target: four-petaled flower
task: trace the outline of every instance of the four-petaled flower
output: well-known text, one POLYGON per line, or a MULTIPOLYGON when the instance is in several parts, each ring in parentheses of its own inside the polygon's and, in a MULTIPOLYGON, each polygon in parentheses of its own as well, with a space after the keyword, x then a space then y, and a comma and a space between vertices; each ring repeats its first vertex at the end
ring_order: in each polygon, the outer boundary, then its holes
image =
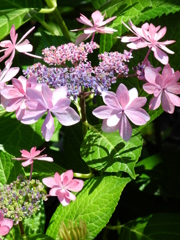
POLYGON ((147 100, 145 97, 138 97, 138 93, 136 88, 132 88, 132 89, 128 91, 128 90, 124 84, 120 84, 118 88, 117 89, 116 94, 112 92, 107 92, 103 91, 102 94, 103 99, 104 103, 108 106, 101 106, 97 108, 93 111, 93 114, 97 117, 101 119, 103 119, 102 130, 105 132, 113 132, 119 129, 120 136, 127 142, 130 138, 132 134, 132 128, 128 120, 128 117, 134 124, 139 125, 144 125, 150 118, 146 111, 142 108, 145 104, 147 100))
POLYGON ((166 47, 166 46, 175 42, 174 40, 167 40, 162 42, 158 41, 166 34, 167 29, 168 28, 164 27, 160 30, 160 26, 155 27, 152 23, 150 24, 147 23, 143 24, 141 28, 136 27, 130 20, 129 24, 131 28, 129 28, 124 22, 123 24, 132 32, 137 36, 135 37, 131 37, 133 36, 127 37, 121 37, 121 41, 124 42, 131 42, 131 43, 126 45, 132 49, 136 49, 143 48, 148 46, 154 53, 154 57, 163 64, 165 65, 168 63, 169 59, 166 53, 165 52, 170 53, 168 54, 173 54, 175 53, 166 47))
POLYGON ((67 206, 70 202, 70 200, 74 201, 76 200, 76 196, 69 191, 78 192, 82 190, 84 183, 82 180, 77 179, 73 179, 73 172, 71 169, 60 175, 59 175, 57 171, 54 176, 55 177, 49 177, 42 179, 43 183, 48 187, 52 189, 49 191, 49 195, 52 196, 57 196, 59 200, 63 206, 67 206))
POLYGON ((55 89, 52 93, 51 89, 46 85, 42 85, 42 93, 35 89, 29 88, 28 88, 26 92, 27 96, 30 100, 25 102, 28 109, 25 114, 21 120, 22 123, 27 124, 31 124, 36 122, 42 116, 47 112, 47 115, 41 129, 43 135, 46 141, 50 140, 54 132, 54 119, 51 114, 52 113, 53 113, 61 124, 65 126, 69 126, 75 124, 80 121, 80 117, 79 116, 74 109, 70 107, 71 100, 67 98, 67 88, 66 86, 55 89))
POLYGON ((145 68, 145 79, 149 82, 143 85, 143 89, 149 94, 153 94, 154 96, 151 100, 149 106, 150 109, 153 110, 157 109, 160 106, 161 102, 161 98, 162 100, 162 107, 164 111, 171 114, 174 112, 175 106, 179 106, 180 108, 180 98, 174 94, 180 94, 180 83, 178 83, 178 81, 180 77, 180 72, 178 71, 174 72, 174 71, 170 66, 168 63, 163 69, 162 71, 162 75, 158 73, 155 69, 148 67, 145 68))
POLYGON ((79 14, 81 15, 80 18, 77 18, 77 21, 81 23, 89 26, 89 28, 84 28, 71 30, 71 31, 75 31, 84 30, 84 33, 82 34, 76 39, 75 44, 79 44, 81 42, 85 40, 91 36, 92 33, 93 35, 91 41, 93 41, 95 33, 96 32, 102 33, 103 34, 108 33, 112 34, 111 33, 118 31, 116 30, 108 27, 104 27, 104 25, 110 22, 116 18, 116 16, 109 18, 104 21, 103 22, 105 15, 106 14, 102 15, 100 11, 96 10, 98 11, 93 12, 91 16, 93 20, 93 23, 85 16, 83 14, 79 14))
POLYGON ((11 158, 15 160, 20 160, 25 161, 22 164, 23 167, 27 167, 28 165, 32 165, 34 161, 34 160, 38 160, 43 161, 53 162, 53 158, 49 157, 47 157, 47 154, 42 155, 38 155, 46 148, 44 148, 41 150, 36 150, 36 146, 31 148, 30 152, 29 152, 26 150, 20 150, 22 158, 11 158))
POLYGON ((3 213, 4 212, 0 211, 0 235, 3 236, 7 235, 13 226, 13 220, 6 218, 4 218, 3 213))

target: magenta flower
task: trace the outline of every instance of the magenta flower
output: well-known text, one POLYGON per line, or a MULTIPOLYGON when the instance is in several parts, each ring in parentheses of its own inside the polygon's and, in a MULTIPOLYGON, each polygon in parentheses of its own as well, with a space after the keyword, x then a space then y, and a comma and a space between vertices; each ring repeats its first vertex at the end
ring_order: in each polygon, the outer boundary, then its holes
POLYGON ((91 16, 93 20, 93 23, 85 16, 83 14, 79 14, 81 15, 80 18, 77 18, 77 21, 81 23, 89 26, 88 28, 84 28, 71 30, 71 31, 75 31, 84 30, 84 33, 82 34, 76 39, 75 44, 78 44, 83 41, 90 37, 93 34, 91 41, 95 40, 94 39, 95 32, 98 32, 103 34, 107 33, 111 33, 110 34, 117 31, 117 30, 108 27, 104 27, 104 25, 112 21, 116 18, 116 16, 109 18, 104 21, 103 22, 105 14, 103 15, 102 16, 101 12, 97 10, 98 11, 93 12, 91 16))
POLYGON ((170 53, 168 54, 173 54, 175 53, 166 47, 166 46, 175 42, 174 40, 169 40, 161 42, 159 40, 165 36, 167 30, 166 26, 161 29, 160 30, 160 26, 155 27, 151 22, 150 26, 148 23, 143 24, 141 28, 137 28, 130 20, 129 24, 131 28, 130 28, 124 23, 125 26, 132 32, 137 36, 135 37, 122 37, 121 40, 123 42, 131 42, 131 43, 126 45, 132 49, 136 49, 143 48, 148 46, 154 53, 154 57, 163 64, 165 65, 168 63, 169 59, 166 53, 165 52, 170 53))
POLYGON ((70 202, 70 200, 74 201, 76 200, 76 196, 70 191, 76 192, 80 192, 83 187, 84 183, 82 180, 77 179, 73 179, 73 172, 71 169, 60 175, 59 174, 57 171, 54 176, 55 177, 49 177, 42 179, 42 182, 48 187, 52 189, 49 191, 49 195, 52 196, 57 196, 60 202, 63 206, 67 206, 70 202))
POLYGON ((175 106, 180 106, 180 98, 175 94, 180 94, 180 83, 178 83, 178 81, 180 77, 180 72, 178 71, 174 72, 174 71, 170 66, 168 63, 163 69, 162 71, 162 75, 158 73, 155 69, 148 67, 146 67, 145 72, 145 79, 149 82, 143 85, 143 89, 149 94, 153 94, 154 96, 151 100, 149 106, 150 109, 153 110, 157 109, 160 105, 162 99, 162 107, 164 111, 171 114, 174 112, 175 106))
POLYGON ((47 157, 47 154, 41 155, 39 154, 46 148, 44 148, 41 150, 36 150, 36 146, 31 148, 30 152, 29 152, 26 150, 20 150, 22 158, 11 158, 14 160, 20 160, 25 161, 22 164, 23 167, 27 167, 27 166, 31 165, 30 179, 29 177, 30 180, 32 176, 33 167, 33 164, 34 160, 44 161, 53 162, 53 158, 49 157, 47 157))
POLYGON ((54 132, 54 120, 51 114, 52 113, 53 113, 61 124, 65 126, 69 126, 75 124, 80 121, 80 118, 76 111, 70 107, 71 100, 67 98, 67 87, 61 87, 56 89, 52 92, 50 88, 46 85, 44 85, 46 84, 42 85, 42 92, 39 91, 35 89, 29 88, 28 88, 26 92, 27 96, 29 99, 29 101, 26 101, 27 110, 25 114, 21 120, 22 123, 27 124, 31 124, 36 122, 42 116, 47 112, 47 115, 41 129, 43 135, 46 141, 50 140, 54 132))
POLYGON ((120 84, 118 88, 117 89, 116 94, 112 92, 107 92, 103 91, 102 94, 103 99, 104 103, 108 106, 101 106, 95 109, 92 113, 97 117, 101 119, 103 119, 102 130, 105 132, 113 132, 119 129, 120 136, 127 142, 130 138, 132 134, 132 128, 128 120, 128 118, 135 124, 139 126, 140 125, 144 125, 150 118, 146 111, 142 108, 145 104, 147 100, 145 97, 138 97, 138 93, 136 88, 132 88, 132 89, 128 91, 128 90, 124 84, 120 84))
POLYGON ((26 34, 24 34, 22 38, 16 43, 18 35, 16 32, 14 24, 13 24, 10 31, 10 35, 11 41, 9 40, 7 40, 0 42, 0 47, 2 47, 5 49, 0 50, 0 52, 4 51, 4 57, 3 55, 0 59, 0 63, 1 62, 10 55, 9 59, 5 62, 6 67, 9 68, 11 65, 15 55, 15 50, 16 50, 30 56, 41 58, 37 56, 29 54, 33 49, 33 47, 29 42, 29 40, 25 39, 27 35, 31 32, 32 32, 35 27, 31 28, 26 34))
POLYGON ((6 218, 4 218, 3 213, 4 212, 0 211, 0 235, 3 236, 7 235, 13 226, 13 220, 6 218))

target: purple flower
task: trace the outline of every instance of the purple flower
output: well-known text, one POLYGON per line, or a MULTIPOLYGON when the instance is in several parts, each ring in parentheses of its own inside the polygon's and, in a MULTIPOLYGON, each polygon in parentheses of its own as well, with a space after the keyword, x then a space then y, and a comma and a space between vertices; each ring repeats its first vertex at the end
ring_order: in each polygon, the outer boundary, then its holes
POLYGON ((3 213, 4 212, 0 211, 0 235, 3 236, 7 235, 13 226, 13 220, 6 218, 4 218, 3 213))
POLYGON ((145 104, 147 100, 145 97, 138 97, 138 93, 136 88, 132 88, 132 89, 128 91, 128 90, 124 84, 120 84, 118 88, 117 89, 116 94, 112 92, 102 92, 102 94, 103 100, 106 105, 107 106, 101 106, 95 109, 92 113, 97 117, 101 119, 103 119, 102 130, 105 132, 113 132, 119 129, 120 136, 127 142, 130 138, 132 134, 132 128, 128 120, 128 118, 135 124, 139 126, 140 125, 146 124, 146 123, 150 118, 146 111, 142 108, 145 104))
POLYGON ((153 94, 154 96, 151 100, 149 106, 150 109, 153 110, 157 109, 160 105, 162 99, 162 107, 164 111, 171 114, 174 112, 175 106, 180 106, 180 98, 175 94, 180 94, 180 83, 178 83, 179 77, 180 79, 180 72, 178 71, 174 72, 174 71, 170 66, 168 63, 163 69, 162 71, 162 75, 158 73, 155 69, 148 67, 145 68, 145 79, 149 82, 143 85, 143 89, 149 94, 153 94))
POLYGON ((50 88, 46 85, 42 85, 42 90, 41 92, 35 89, 29 88, 27 89, 26 93, 29 100, 26 101, 27 110, 25 114, 21 120, 22 123, 27 124, 31 124, 36 122, 42 116, 47 112, 47 115, 41 129, 43 135, 46 141, 50 140, 54 132, 54 120, 51 114, 52 113, 53 113, 61 124, 65 126, 69 126, 75 124, 80 121, 80 118, 76 111, 70 107, 71 100, 67 98, 67 88, 65 87, 61 87, 57 89, 56 89, 52 92, 50 88))
POLYGON ((81 180, 77 179, 73 179, 73 172, 71 169, 60 175, 59 174, 57 171, 54 176, 55 177, 49 177, 42 179, 42 181, 47 187, 51 188, 50 192, 49 193, 50 196, 57 196, 59 200, 63 206, 67 206, 70 202, 70 200, 74 201, 76 200, 76 196, 75 195, 71 193, 71 191, 75 192, 79 192, 83 188, 84 182, 81 180))

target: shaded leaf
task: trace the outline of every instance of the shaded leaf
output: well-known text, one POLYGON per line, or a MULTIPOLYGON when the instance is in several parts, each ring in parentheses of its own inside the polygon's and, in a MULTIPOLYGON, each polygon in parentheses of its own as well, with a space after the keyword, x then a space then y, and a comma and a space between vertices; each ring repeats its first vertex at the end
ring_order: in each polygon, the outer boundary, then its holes
POLYGON ((161 240, 159 239, 167 240, 171 239, 175 240, 179 240, 180 238, 180 230, 179 226, 180 222, 180 214, 162 213, 159 214, 154 214, 145 218, 139 218, 136 220, 130 222, 121 226, 120 225, 120 229, 119 240, 161 240))
POLYGON ((105 172, 117 172, 122 171, 127 173, 133 178, 135 178, 134 166, 140 156, 142 147, 142 139, 139 131, 133 128, 133 133, 129 141, 125 142, 120 136, 118 131, 111 133, 106 133, 101 130, 101 126, 97 125, 88 131, 81 146, 80 153, 81 151, 81 156, 86 163, 87 163, 89 167, 94 168, 97 170, 102 170, 105 172))

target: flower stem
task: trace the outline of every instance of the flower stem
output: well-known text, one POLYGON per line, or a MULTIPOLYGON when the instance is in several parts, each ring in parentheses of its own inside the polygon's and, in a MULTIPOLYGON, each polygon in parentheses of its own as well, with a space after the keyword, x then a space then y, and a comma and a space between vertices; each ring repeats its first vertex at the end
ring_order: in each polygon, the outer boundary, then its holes
POLYGON ((62 32, 64 36, 70 40, 71 40, 71 37, 70 37, 68 29, 58 9, 57 8, 57 1, 55 0, 46 0, 46 4, 47 2, 48 7, 53 8, 55 8, 53 13, 56 20, 58 24, 59 25, 62 32))
POLYGON ((31 180, 33 169, 33 162, 31 165, 31 168, 29 180, 31 180))
POLYGON ((54 35, 56 35, 52 28, 44 21, 38 17, 37 16, 33 17, 45 28, 54 35))
POLYGON ((74 177, 82 178, 87 179, 94 177, 94 174, 91 172, 87 174, 77 173, 73 173, 74 177))
POLYGON ((23 239, 27 239, 24 229, 22 221, 19 222, 19 227, 21 235, 23 238, 23 239))
POLYGON ((81 85, 81 93, 79 97, 80 99, 80 105, 81 113, 82 119, 81 117, 82 121, 82 126, 83 136, 84 138, 88 130, 87 124, 86 126, 84 123, 87 122, 86 111, 85 97, 85 93, 83 88, 81 85))
POLYGON ((149 49, 143 61, 142 62, 143 65, 144 61, 145 63, 151 51, 152 47, 150 48, 149 49))

